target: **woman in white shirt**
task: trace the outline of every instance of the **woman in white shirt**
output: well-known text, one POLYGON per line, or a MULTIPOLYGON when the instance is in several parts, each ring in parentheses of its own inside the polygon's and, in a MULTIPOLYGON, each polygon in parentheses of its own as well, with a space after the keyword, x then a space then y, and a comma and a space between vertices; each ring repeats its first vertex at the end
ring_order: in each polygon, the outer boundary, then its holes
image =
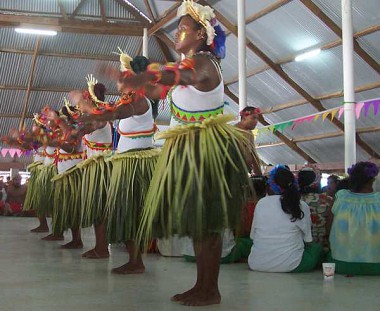
POLYGON ((278 165, 270 172, 270 178, 268 182, 275 194, 264 198, 259 201, 256 207, 250 236, 253 241, 253 245, 248 260, 249 267, 253 270, 267 272, 302 272, 311 271, 318 263, 320 259, 321 249, 319 245, 313 243, 306 246, 304 244, 312 242, 311 229, 310 209, 305 202, 300 201, 300 197, 293 173, 288 169, 282 165, 278 165))

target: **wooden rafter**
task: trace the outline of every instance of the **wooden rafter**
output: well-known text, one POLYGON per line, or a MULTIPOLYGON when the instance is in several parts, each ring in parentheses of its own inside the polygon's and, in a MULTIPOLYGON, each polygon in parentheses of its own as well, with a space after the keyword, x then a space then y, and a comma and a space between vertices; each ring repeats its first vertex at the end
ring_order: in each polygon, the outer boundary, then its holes
POLYGON ((164 13, 150 29, 149 27, 148 34, 151 35, 152 35, 159 30, 168 23, 175 18, 177 13, 177 9, 181 4, 181 2, 178 2, 173 5, 167 10, 164 13))
MULTIPOLYGON (((247 37, 246 42, 247 47, 262 60, 270 66, 270 68, 286 82, 299 94, 304 98, 315 108, 319 111, 324 111, 325 109, 320 101, 314 98, 288 75, 280 66, 274 62, 262 51, 251 41, 247 37)), ((236 36, 238 36, 237 26, 234 25, 219 12, 215 8, 214 12, 218 20, 230 31, 236 36)), ((368 144, 363 141, 359 135, 356 135, 356 141, 359 146, 369 154, 374 157, 380 157, 380 155, 369 146, 368 144)), ((331 122, 342 131, 344 131, 344 125, 336 118, 332 118, 331 122)), ((203 5, 209 5, 205 0, 200 0, 199 3, 203 5)))
POLYGON ((157 36, 157 32, 155 38, 165 58, 166 62, 174 62, 175 60, 173 56, 170 51, 169 47, 167 45, 164 41, 162 41, 161 37, 157 36))
POLYGON ((28 81, 25 99, 24 103, 20 120, 19 129, 23 129, 29 101, 30 94, 34 77, 35 66, 37 59, 38 55, 38 51, 40 44, 41 40, 39 36, 38 35, 36 42, 31 69, 28 81))
MULTIPOLYGON (((342 32, 341 28, 330 19, 317 5, 315 5, 313 1, 309 0, 300 0, 303 4, 306 7, 317 17, 331 30, 340 38, 342 38, 342 32)), ((376 60, 371 57, 364 49, 362 49, 358 42, 354 39, 354 51, 372 68, 380 75, 380 64, 376 62, 376 60)))
POLYGON ((66 20, 68 19, 68 16, 66 11, 63 5, 61 0, 57 0, 58 6, 59 6, 62 17, 66 20))
POLYGON ((246 24, 248 24, 270 13, 274 11, 292 1, 293 0, 280 0, 254 14, 247 18, 246 19, 246 24))
MULTIPOLYGON (((376 32, 380 30, 380 24, 377 25, 373 26, 372 26, 354 34, 354 38, 359 38, 366 35, 376 32)), ((342 43, 342 39, 337 39, 339 40, 332 41, 323 45, 324 46, 318 47, 322 50, 328 50, 341 45, 342 43)), ((268 65, 264 65, 264 66, 255 69, 248 72, 247 74, 247 78, 258 74, 272 68, 268 65)), ((292 55, 284 58, 275 63, 281 65, 283 65, 293 61, 296 55, 292 55)), ((228 85, 238 82, 239 78, 237 76, 225 83, 228 85)))
POLYGON ((98 0, 100 8, 101 15, 102 21, 103 22, 105 23, 107 21, 105 9, 104 0, 98 0))
POLYGON ((138 12, 133 8, 131 7, 122 0, 113 0, 116 2, 121 6, 127 11, 131 14, 142 24, 146 26, 150 25, 149 24, 148 20, 141 16, 139 12, 138 12))
POLYGON ((71 16, 73 18, 74 18, 83 6, 87 0, 81 0, 77 6, 74 10, 71 16))
POLYGON ((99 23, 100 22, 77 20, 72 19, 66 20, 58 18, 32 16, 31 16, 0 14, 0 26, 9 27, 17 27, 22 24, 35 25, 41 26, 62 32, 75 33, 104 34, 112 35, 135 36, 142 36, 143 32, 143 27, 140 25, 124 23, 105 23, 100 28, 99 23))
MULTIPOLYGON (((39 56, 47 56, 65 58, 83 59, 103 61, 113 61, 117 62, 119 61, 119 57, 114 55, 92 55, 64 53, 46 52, 39 52, 39 56)), ((5 53, 23 54, 26 55, 33 55, 34 51, 30 50, 9 49, 5 48, 0 48, 0 52, 5 53)))
MULTIPOLYGON (((330 133, 316 135, 303 137, 298 137, 291 139, 292 142, 297 143, 312 141, 331 138, 343 136, 345 134, 339 131, 330 133)), ((366 133, 370 133, 379 132, 380 130, 380 126, 374 126, 376 127, 358 128, 356 129, 356 133, 361 134, 366 133)), ((259 148, 265 148, 277 146, 286 144, 283 142, 275 142, 277 143, 267 144, 269 143, 264 144, 260 144, 256 147, 259 148)))
MULTIPOLYGON (((64 93, 68 93, 72 91, 72 88, 65 88, 45 87, 32 87, 31 86, 30 91, 41 92, 64 93)), ((20 86, 4 85, 0 85, 0 90, 26 90, 29 89, 25 86, 20 86)), ((116 96, 120 94, 118 93, 113 93, 107 92, 106 95, 112 95, 116 96)))
MULTIPOLYGON (((310 163, 316 163, 316 161, 309 155, 303 150, 283 134, 280 132, 275 130, 273 133, 276 136, 285 144, 299 155, 310 163)), ((225 86, 225 94, 233 100, 238 104, 239 100, 239 99, 235 94, 231 92, 227 86, 225 86)), ((259 122, 265 126, 270 125, 262 116, 259 118, 259 122)))
POLYGON ((156 21, 156 19, 154 15, 151 7, 148 0, 144 0, 144 3, 147 9, 150 19, 155 23, 156 21))
MULTIPOLYGON (((273 113, 279 111, 290 108, 306 104, 309 102, 305 99, 302 99, 294 101, 287 103, 278 105, 273 107, 269 107, 265 109, 261 110, 263 114, 273 113)), ((356 87, 355 89, 355 93, 358 93, 374 89, 380 88, 380 82, 374 82, 376 83, 372 83, 356 87)), ((316 97, 317 100, 323 100, 342 97, 344 95, 342 90, 337 92, 334 92, 323 95, 316 97)))

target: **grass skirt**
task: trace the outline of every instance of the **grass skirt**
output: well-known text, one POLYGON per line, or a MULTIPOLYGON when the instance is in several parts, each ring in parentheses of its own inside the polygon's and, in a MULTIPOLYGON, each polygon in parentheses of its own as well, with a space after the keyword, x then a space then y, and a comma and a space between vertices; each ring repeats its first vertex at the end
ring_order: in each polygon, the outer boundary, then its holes
POLYGON ((111 174, 107 205, 108 221, 108 238, 111 243, 121 242, 129 240, 135 240, 142 213, 144 207, 144 203, 160 152, 160 149, 149 149, 147 150, 131 151, 119 154, 115 154, 110 160, 112 163, 112 174, 111 174))
POLYGON ((82 170, 76 166, 63 173, 53 178, 55 195, 54 195, 53 224, 53 234, 60 234, 70 228, 76 228, 81 226, 82 219, 81 202, 82 170))
POLYGON ((81 199, 82 219, 82 228, 88 227, 94 224, 98 225, 106 219, 106 208, 107 194, 110 182, 111 166, 112 162, 104 160, 111 156, 111 152, 105 152, 103 154, 91 157, 80 163, 77 166, 82 169, 83 176, 82 179, 81 199))
POLYGON ((236 229, 240 228, 242 208, 246 208, 247 195, 252 189, 248 175, 248 169, 238 146, 251 147, 242 130, 225 123, 233 120, 231 116, 222 115, 204 120, 202 124, 195 124, 180 126, 159 134, 159 139, 166 139, 147 196, 143 215, 137 238, 138 242, 146 246, 151 237, 166 238, 174 234, 200 239, 205 235, 212 233, 222 232, 224 228, 236 229))
POLYGON ((53 184, 51 180, 57 175, 57 168, 55 164, 51 164, 47 165, 39 166, 40 172, 39 170, 38 177, 36 182, 37 192, 39 193, 38 197, 38 201, 36 203, 36 213, 38 217, 51 216, 53 209, 53 201, 55 189, 53 184))
POLYGON ((30 170, 30 178, 29 178, 27 191, 23 206, 23 211, 28 211, 32 210, 36 208, 39 195, 39 188, 36 186, 38 177, 39 169, 39 167, 44 164, 40 161, 32 163, 28 167, 29 172, 30 170))

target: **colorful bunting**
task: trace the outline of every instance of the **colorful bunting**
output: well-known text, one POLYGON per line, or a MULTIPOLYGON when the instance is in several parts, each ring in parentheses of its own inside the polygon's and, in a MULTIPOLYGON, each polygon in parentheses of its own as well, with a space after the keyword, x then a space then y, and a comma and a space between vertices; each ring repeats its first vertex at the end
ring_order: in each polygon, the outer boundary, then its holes
MULTIPOLYGON (((293 120, 271 125, 264 127, 256 129, 254 135, 264 134, 267 130, 271 132, 278 131, 282 132, 289 127, 293 130, 302 123, 306 122, 317 121, 322 115, 322 121, 325 121, 330 115, 332 121, 338 114, 338 119, 340 119, 344 113, 344 106, 338 107, 307 116, 298 118, 293 120)), ((373 112, 376 117, 379 113, 380 109, 380 98, 376 99, 355 103, 355 114, 357 119, 361 117, 361 113, 364 108, 364 116, 368 116, 371 107, 373 107, 373 112)))

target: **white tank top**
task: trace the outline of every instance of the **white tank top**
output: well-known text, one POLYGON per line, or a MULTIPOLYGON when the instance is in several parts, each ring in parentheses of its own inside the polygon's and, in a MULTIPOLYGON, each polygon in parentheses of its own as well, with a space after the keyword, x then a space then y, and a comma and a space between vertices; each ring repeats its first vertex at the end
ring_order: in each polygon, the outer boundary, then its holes
POLYGON ((81 144, 79 148, 79 151, 75 153, 68 153, 62 149, 57 150, 57 166, 58 174, 60 174, 68 170, 73 167, 79 163, 83 160, 83 145, 81 144))
POLYGON ((197 89, 193 86, 176 86, 172 88, 168 94, 168 99, 171 106, 172 115, 171 126, 174 126, 179 124, 194 123, 200 123, 206 118, 223 113, 224 101, 224 85, 221 73, 220 65, 212 58, 210 58, 218 72, 221 80, 218 86, 214 89, 210 91, 204 92, 197 89))
POLYGON ((44 150, 44 160, 43 164, 45 165, 49 165, 54 163, 56 156, 56 147, 47 146, 44 150))
POLYGON ((134 149, 138 149, 153 148, 153 138, 156 128, 153 118, 152 113, 152 109, 149 100, 147 101, 149 108, 143 115, 138 115, 134 116, 124 119, 120 120, 118 127, 118 131, 120 135, 117 151, 119 153, 125 152, 134 149))
POLYGON ((87 134, 83 137, 83 142, 87 158, 100 154, 107 150, 112 150, 112 131, 111 124, 107 123, 105 127, 96 130, 91 133, 87 134))
POLYGON ((44 147, 39 147, 38 149, 34 151, 33 160, 35 162, 44 162, 44 147))

